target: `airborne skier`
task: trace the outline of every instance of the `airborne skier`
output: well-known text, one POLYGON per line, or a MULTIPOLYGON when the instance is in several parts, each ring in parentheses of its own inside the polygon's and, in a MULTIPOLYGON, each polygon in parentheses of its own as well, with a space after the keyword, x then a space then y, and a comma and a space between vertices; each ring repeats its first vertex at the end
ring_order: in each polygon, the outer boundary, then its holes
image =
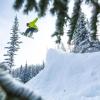
POLYGON ((21 34, 28 37, 32 37, 33 33, 34 32, 38 32, 38 26, 37 28, 36 23, 38 19, 39 18, 35 18, 34 20, 26 24, 28 28, 27 28, 25 32, 24 32, 21 34))

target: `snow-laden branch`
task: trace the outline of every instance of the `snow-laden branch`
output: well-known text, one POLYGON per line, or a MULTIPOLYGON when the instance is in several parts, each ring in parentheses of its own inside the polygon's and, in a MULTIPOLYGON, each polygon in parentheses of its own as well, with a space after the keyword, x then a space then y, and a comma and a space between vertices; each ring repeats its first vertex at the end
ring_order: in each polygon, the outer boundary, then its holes
POLYGON ((42 100, 42 98, 41 97, 36 95, 37 94, 33 94, 35 93, 27 87, 22 83, 16 80, 11 76, 10 76, 8 72, 4 71, 1 67, 0 65, 0 87, 2 87, 6 93, 7 95, 11 95, 18 98, 21 98, 17 100, 42 100))

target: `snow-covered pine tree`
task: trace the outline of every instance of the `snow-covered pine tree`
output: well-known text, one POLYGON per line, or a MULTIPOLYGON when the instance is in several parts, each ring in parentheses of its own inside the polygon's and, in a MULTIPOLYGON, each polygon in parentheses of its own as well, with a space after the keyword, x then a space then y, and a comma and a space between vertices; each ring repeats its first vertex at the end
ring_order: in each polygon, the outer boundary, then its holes
POLYGON ((77 53, 82 53, 91 52, 95 52, 100 51, 100 44, 99 40, 91 41, 91 40, 90 36, 91 38, 90 30, 91 32, 89 25, 90 27, 90 23, 87 21, 85 21, 85 17, 83 13, 81 12, 80 11, 80 16, 77 22, 77 23, 73 36, 73 43, 74 47, 72 51, 72 52, 77 53))
POLYGON ((27 63, 28 62, 26 62, 24 70, 24 73, 22 81, 25 83, 30 79, 30 74, 29 69, 27 63))
POLYGON ((77 23, 73 36, 73 43, 74 45, 73 52, 80 52, 82 48, 82 44, 86 41, 88 42, 89 38, 89 33, 87 29, 86 28, 86 23, 84 15, 80 10, 80 16, 77 22, 77 23))
POLYGON ((11 70, 11 69, 14 65, 14 55, 16 55, 16 50, 17 52, 19 48, 19 44, 23 42, 19 41, 19 37, 20 38, 18 34, 18 19, 16 15, 14 22, 14 24, 12 28, 12 33, 11 31, 10 35, 11 33, 10 42, 6 43, 10 46, 4 48, 8 49, 7 50, 7 54, 3 55, 9 57, 5 59, 5 61, 8 65, 9 66, 9 70, 11 70))

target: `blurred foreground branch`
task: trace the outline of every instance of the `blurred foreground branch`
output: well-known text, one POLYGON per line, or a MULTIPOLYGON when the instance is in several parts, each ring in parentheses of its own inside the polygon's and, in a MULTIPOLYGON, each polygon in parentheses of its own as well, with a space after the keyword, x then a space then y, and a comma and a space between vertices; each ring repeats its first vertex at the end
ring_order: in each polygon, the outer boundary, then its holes
POLYGON ((11 76, 9 75, 7 71, 5 71, 1 68, 1 64, 0 66, 0 100, 42 100, 42 98, 41 97, 36 95, 37 94, 33 94, 35 93, 27 87, 22 83, 16 80, 11 76))

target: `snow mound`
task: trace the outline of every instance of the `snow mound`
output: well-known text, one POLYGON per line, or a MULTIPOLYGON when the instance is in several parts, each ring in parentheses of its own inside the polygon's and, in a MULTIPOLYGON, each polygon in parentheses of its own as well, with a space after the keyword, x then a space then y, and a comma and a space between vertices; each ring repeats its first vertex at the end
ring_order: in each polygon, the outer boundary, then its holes
POLYGON ((46 61, 46 67, 34 78, 29 81, 26 85, 28 86, 39 94, 45 99, 43 100, 100 100, 100 52, 91 53, 79 54, 69 53, 71 54, 63 53, 63 52, 51 49, 49 50, 48 51, 46 61))

